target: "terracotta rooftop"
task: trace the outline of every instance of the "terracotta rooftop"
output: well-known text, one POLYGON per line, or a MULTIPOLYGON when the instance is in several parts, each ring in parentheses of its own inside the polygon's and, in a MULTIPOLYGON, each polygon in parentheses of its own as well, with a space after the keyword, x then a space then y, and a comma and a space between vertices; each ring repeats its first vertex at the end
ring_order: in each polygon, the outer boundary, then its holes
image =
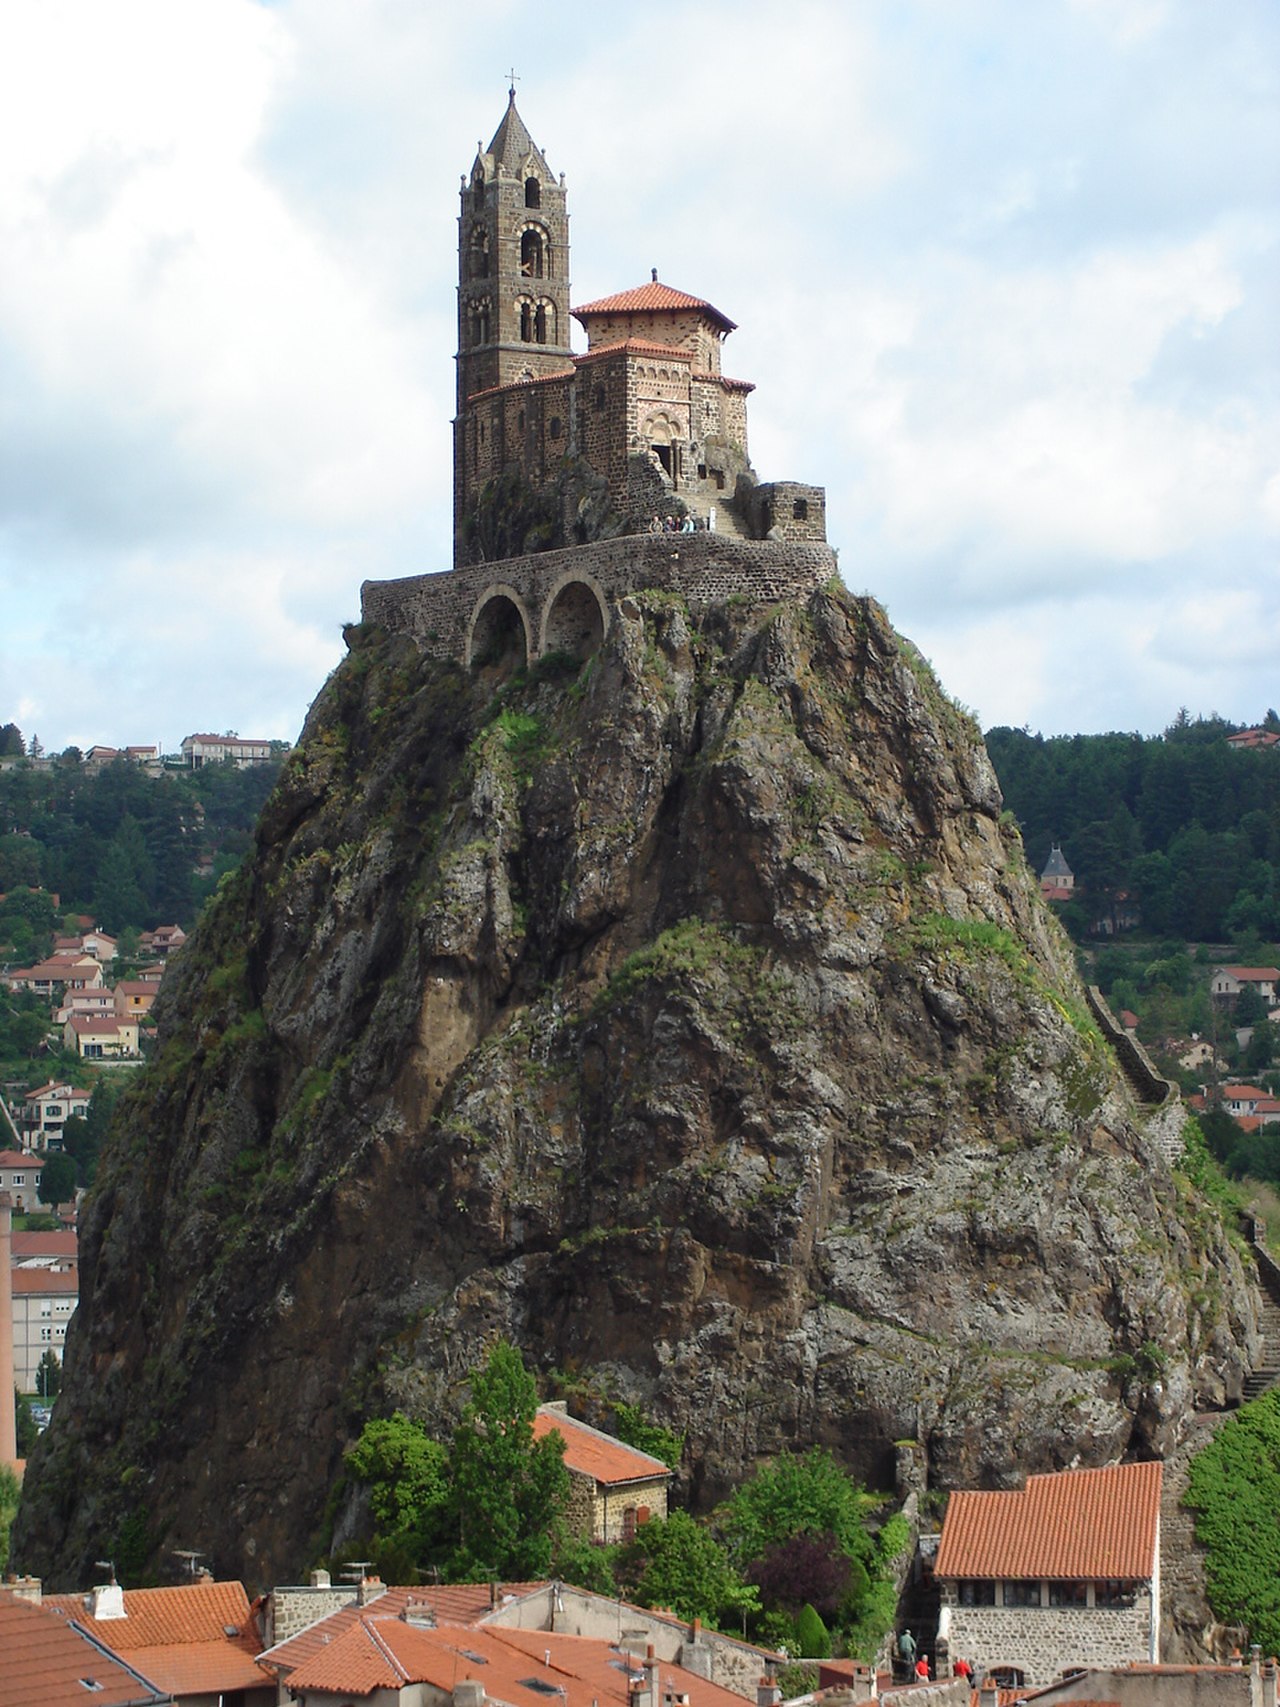
POLYGON ((655 1457, 640 1451, 556 1409, 546 1405, 538 1407, 533 1426, 535 1438, 540 1439, 555 1431, 567 1442, 563 1461, 569 1470, 588 1476, 605 1485, 670 1478, 672 1468, 655 1457))
MULTIPOLYGON (((316 1650, 308 1661, 288 1673, 288 1687, 294 1695, 309 1691, 356 1695, 422 1681, 448 1693, 464 1678, 482 1681, 486 1696, 514 1707, 543 1707, 547 1697, 558 1697, 562 1707, 627 1707, 632 1662, 608 1640, 494 1626, 475 1628, 445 1625, 431 1628, 380 1613, 381 1600, 363 1609, 355 1623, 316 1650)), ((742 1707, 742 1698, 667 1662, 659 1662, 659 1688, 687 1694, 691 1707, 742 1707)))
POLYGON ((75 1230, 37 1231, 22 1230, 13 1232, 11 1240, 11 1254, 14 1265, 42 1258, 50 1258, 72 1263, 76 1261, 78 1253, 78 1238, 75 1230))
POLYGON ((271 1679, 256 1663, 255 1656, 260 1644, 244 1586, 238 1582, 210 1582, 167 1588, 123 1590, 124 1618, 93 1618, 88 1611, 89 1597, 81 1595, 46 1595, 43 1606, 62 1612, 98 1640, 174 1695, 227 1693, 264 1687, 271 1679))
POLYGON ((581 320, 594 315, 604 315, 695 310, 704 314, 726 331, 733 331, 737 325, 706 300, 696 297, 653 279, 645 284, 580 306, 572 310, 573 316, 581 320))
MULTIPOLYGON (((348 1605, 265 1651, 261 1658, 275 1670, 290 1671, 308 1661, 314 1653, 326 1647, 367 1614, 376 1613, 380 1618, 397 1619, 410 1602, 428 1607, 439 1624, 470 1627, 484 1621, 495 1608, 489 1583, 436 1586, 392 1587, 362 1607, 353 1599, 348 1605)), ((499 1584, 495 1592, 500 1603, 540 1591, 545 1583, 499 1584)))
POLYGON ((77 1296, 79 1285, 78 1268, 19 1267, 15 1265, 12 1269, 12 1293, 15 1298, 25 1296, 77 1296))
POLYGON ((940 1578, 1068 1579, 1148 1579, 1153 1573, 1158 1533, 1162 1464, 1152 1462, 1030 1476, 1024 1490, 1011 1492, 958 1491, 950 1495, 934 1572, 940 1578))
POLYGON ((1273 967, 1253 967, 1225 965, 1215 969, 1229 974, 1239 981, 1275 982, 1280 980, 1280 969, 1273 967))
POLYGON ((61 1707, 81 1699, 98 1707, 165 1707, 173 1697, 53 1611, 0 1591, 0 1707, 61 1707))

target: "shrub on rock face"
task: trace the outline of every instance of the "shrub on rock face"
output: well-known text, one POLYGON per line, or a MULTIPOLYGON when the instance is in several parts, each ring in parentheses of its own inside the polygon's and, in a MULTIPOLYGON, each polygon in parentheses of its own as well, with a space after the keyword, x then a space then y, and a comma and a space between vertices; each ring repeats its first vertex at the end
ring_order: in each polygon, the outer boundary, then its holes
POLYGON ((1222 1623, 1248 1625, 1250 1641, 1261 1644, 1265 1653, 1280 1651, 1280 1390, 1272 1390, 1244 1407, 1222 1427, 1212 1442, 1192 1462, 1184 1503, 1196 1512, 1196 1536, 1206 1550, 1206 1582, 1211 1609, 1222 1623))
POLYGON ((804 1604, 796 1620, 796 1637, 801 1658, 816 1659, 829 1657, 831 1650, 830 1636, 825 1623, 811 1604, 804 1604))

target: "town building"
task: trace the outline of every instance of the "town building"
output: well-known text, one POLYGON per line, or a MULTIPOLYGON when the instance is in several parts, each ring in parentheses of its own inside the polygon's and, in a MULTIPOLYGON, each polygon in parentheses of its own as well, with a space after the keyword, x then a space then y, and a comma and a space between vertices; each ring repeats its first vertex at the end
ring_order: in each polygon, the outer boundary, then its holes
POLYGON ((665 1463, 569 1415, 565 1403, 541 1404, 532 1423, 536 1439, 555 1433, 565 1442, 564 1463, 570 1478, 570 1496, 566 1519, 576 1532, 600 1545, 633 1540, 637 1528, 653 1518, 665 1519, 668 1514, 668 1492, 673 1472, 665 1463))
POLYGON ((63 1045, 85 1059, 129 1059, 138 1057, 138 1020, 113 1015, 100 1017, 73 1013, 63 1025, 63 1045))
POLYGON ((273 755, 271 741, 238 737, 234 735, 192 734, 181 741, 181 751, 186 764, 195 769, 209 764, 232 763, 241 768, 255 764, 271 762, 273 755))
POLYGON ((14 1379, 21 1393, 37 1393, 39 1385, 38 1373, 41 1360, 46 1352, 52 1351, 61 1367, 64 1355, 67 1327, 78 1305, 78 1264, 15 1264, 11 1267, 14 1379))
POLYGON ((168 1692, 177 1707, 274 1707, 276 1696, 273 1677, 255 1662, 261 1636, 243 1584, 202 1578, 182 1586, 126 1590, 113 1581, 84 1594, 43 1596, 43 1606, 74 1622, 96 1642, 168 1692))
POLYGON ((95 1640, 79 1623, 30 1599, 25 1582, 0 1584, 0 1707, 65 1707, 82 1701, 95 1707, 175 1707, 174 1697, 95 1640))
POLYGON ((26 1093, 19 1115, 19 1129, 25 1148, 42 1151, 61 1148, 63 1126, 68 1118, 86 1116, 92 1092, 89 1088, 76 1088, 69 1083, 52 1080, 26 1093))
POLYGON ((1075 884, 1074 875, 1058 844, 1054 843, 1040 876, 1040 891, 1046 900, 1065 901, 1071 899, 1075 884))
POLYGON ((1212 969, 1210 995, 1223 1006, 1232 1007, 1246 986, 1253 988, 1267 1005, 1275 1002, 1277 986, 1280 982, 1280 969, 1273 967, 1218 966, 1212 969))
MULTIPOLYGON (((645 1624, 630 1628, 632 1608, 608 1601, 609 1615, 600 1634, 581 1634, 561 1626, 562 1584, 514 1585, 514 1592, 495 1587, 490 1601, 489 1585, 384 1590, 380 1583, 362 1583, 355 1601, 259 1654, 259 1662, 279 1678, 281 1702, 335 1707, 358 1699, 370 1707, 485 1707, 485 1703, 518 1703, 554 1696, 566 1707, 742 1707, 743 1697, 711 1679, 696 1627, 689 1645, 698 1669, 665 1656, 645 1640, 645 1624), (508 1612, 536 1607, 533 1624, 508 1621, 508 1612)), ((753 1652, 757 1685, 770 1656, 756 1648, 753 1652)))
POLYGON ((9 1192, 14 1213, 26 1214, 38 1212, 36 1193, 42 1163, 40 1159, 24 1151, 2 1150, 0 1154, 0 1191, 9 1192))
POLYGON ((1160 1596, 1159 1563, 1161 1463, 1148 1462, 1030 1476, 1023 1490, 1004 1492, 955 1491, 950 1496, 933 1571, 943 1598, 938 1632, 952 1656, 967 1657, 978 1675, 990 1673, 1009 1685, 1046 1685, 1070 1668, 1159 1661, 1160 1596))

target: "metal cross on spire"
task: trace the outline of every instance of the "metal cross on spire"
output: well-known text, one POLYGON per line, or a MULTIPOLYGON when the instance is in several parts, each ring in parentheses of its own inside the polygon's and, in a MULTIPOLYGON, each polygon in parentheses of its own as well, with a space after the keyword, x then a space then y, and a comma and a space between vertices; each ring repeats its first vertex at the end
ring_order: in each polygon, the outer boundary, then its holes
POLYGON ((514 101, 515 89, 514 84, 519 80, 515 72, 513 68, 508 72, 509 84, 509 96, 514 101))

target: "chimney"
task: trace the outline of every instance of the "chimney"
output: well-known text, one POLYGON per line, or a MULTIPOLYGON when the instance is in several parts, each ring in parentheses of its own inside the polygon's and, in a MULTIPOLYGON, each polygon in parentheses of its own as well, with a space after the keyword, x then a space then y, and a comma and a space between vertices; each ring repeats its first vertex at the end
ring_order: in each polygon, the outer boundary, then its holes
POLYGON ((1261 1707, 1277 1707, 1277 1662, 1273 1656, 1261 1667, 1261 1707))
POLYGON ((998 1707, 999 1697, 999 1690, 994 1678, 987 1674, 983 1679, 979 1693, 979 1707, 998 1707))
POLYGON ((3 1586, 5 1590, 15 1598, 26 1601, 38 1607, 42 1602, 42 1582, 40 1578, 24 1576, 7 1578, 3 1586))
POLYGON ((778 1707, 782 1699, 781 1689, 771 1677, 761 1677, 758 1682, 756 1693, 756 1699, 757 1707, 778 1707))
POLYGON ((96 1586, 91 1590, 89 1612, 94 1619, 105 1621, 127 1618, 123 1597, 123 1588, 114 1581, 108 1584, 96 1586))
POLYGON ((324 1569, 315 1569, 310 1572, 309 1585, 312 1589, 327 1589, 331 1587, 331 1580, 330 1573, 324 1569))
POLYGON ((437 1623, 435 1612, 430 1603, 424 1600, 408 1599, 401 1611, 400 1620, 416 1628, 435 1628, 437 1623))
POLYGON ((496 1610, 499 1606, 500 1600, 499 1585, 496 1579, 490 1579, 489 1586, 489 1604, 491 1610, 496 1610))
POLYGON ((386 1591, 384 1583, 377 1577, 362 1577, 358 1586, 357 1595, 357 1605, 364 1607, 383 1595, 386 1591))
POLYGON ((464 1678, 455 1683, 452 1693, 453 1707, 483 1707, 485 1700, 484 1686, 480 1681, 469 1678, 464 1678))
POLYGON ((16 1417, 12 1395, 15 1386, 13 1348, 14 1344, 11 1241, 12 1221, 12 1199, 8 1191, 0 1191, 0 1399, 0 1464, 17 1466, 16 1417))

